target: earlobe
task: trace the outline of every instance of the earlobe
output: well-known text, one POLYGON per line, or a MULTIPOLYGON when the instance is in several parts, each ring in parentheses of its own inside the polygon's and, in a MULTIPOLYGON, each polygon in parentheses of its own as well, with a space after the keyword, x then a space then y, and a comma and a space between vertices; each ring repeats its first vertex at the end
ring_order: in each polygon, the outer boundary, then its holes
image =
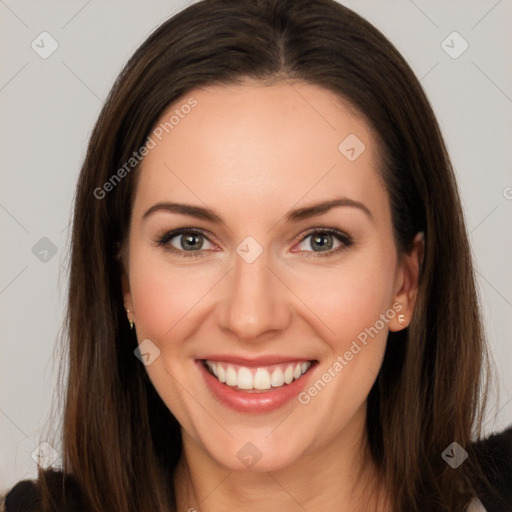
POLYGON ((134 326, 134 314, 129 283, 128 277, 124 271, 121 276, 121 283, 123 294, 124 307, 126 311, 127 317, 131 331, 134 326))
POLYGON ((128 320, 132 326, 134 321, 133 316, 133 306, 129 281, 129 278, 122 259, 119 261, 121 269, 120 276, 122 293, 123 297, 124 307, 127 313, 128 320))
POLYGON ((393 310, 395 311, 395 315, 390 321, 388 325, 391 332, 396 332, 405 329, 409 325, 411 317, 409 316, 407 311, 403 304, 399 300, 395 300, 393 304, 393 310))
POLYGON ((400 264, 400 268, 397 275, 397 290, 393 303, 401 305, 395 309, 398 313, 394 319, 388 324, 391 331, 398 331, 408 327, 412 318, 417 297, 419 285, 420 272, 422 267, 425 244, 423 231, 416 234, 413 242, 413 246, 410 252, 403 255, 400 264))

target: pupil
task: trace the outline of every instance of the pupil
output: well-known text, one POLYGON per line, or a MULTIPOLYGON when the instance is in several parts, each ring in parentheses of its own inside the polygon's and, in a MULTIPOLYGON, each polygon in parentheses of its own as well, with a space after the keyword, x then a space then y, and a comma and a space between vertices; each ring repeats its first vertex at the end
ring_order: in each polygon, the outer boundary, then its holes
POLYGON ((312 239, 314 240, 313 245, 316 244, 321 248, 331 249, 333 244, 332 243, 332 236, 327 234, 325 235, 317 235, 312 239), (324 241, 328 240, 328 242, 324 241))
POLYGON ((189 234, 191 235, 187 235, 182 238, 182 248, 185 249, 189 248, 194 249, 200 248, 202 245, 202 243, 196 243, 200 235, 196 234, 189 234))

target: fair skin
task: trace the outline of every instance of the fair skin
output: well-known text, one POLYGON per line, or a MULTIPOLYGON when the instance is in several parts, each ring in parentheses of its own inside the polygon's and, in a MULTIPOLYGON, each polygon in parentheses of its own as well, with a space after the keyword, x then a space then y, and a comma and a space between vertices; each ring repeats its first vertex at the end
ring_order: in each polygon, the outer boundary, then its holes
POLYGON ((178 491, 178 510, 259 512, 264 511, 377 510, 376 503, 364 503, 364 483, 379 491, 377 469, 363 456, 367 396, 380 369, 389 330, 397 331, 408 326, 414 308, 422 243, 418 237, 410 254, 398 256, 394 241, 388 195, 379 175, 379 150, 371 130, 356 112, 330 92, 306 83, 265 85, 251 81, 242 85, 205 87, 187 94, 162 116, 162 122, 192 95, 198 105, 148 153, 140 170, 124 261, 123 294, 140 343, 147 338, 159 348, 161 355, 145 368, 159 395, 181 424, 184 449, 175 481, 178 491), (399 302, 406 323, 401 324, 396 313, 308 404, 293 399, 272 412, 256 413, 237 411, 222 403, 208 390, 196 360, 214 352, 249 357, 286 354, 318 363, 307 372, 309 387, 331 368, 339 355, 344 355, 358 335, 399 302), (155 243, 159 236, 178 227, 202 231, 200 257, 186 257, 182 242, 188 235, 171 238, 166 244, 182 252, 174 254, 155 243), (142 218, 149 208, 160 202, 186 203, 215 211, 223 223, 160 210, 142 218), (354 202, 299 221, 285 220, 288 211, 339 198, 348 198, 354 202), (328 234, 331 255, 323 257, 310 228, 333 228, 351 236, 351 246, 328 234), (337 147, 349 134, 355 134, 367 148, 352 162, 337 147), (249 264, 235 250, 248 235, 255 239, 264 252, 249 264), (262 456, 250 469, 236 454, 250 441, 262 456), (190 483, 183 478, 185 470, 191 474, 190 483))

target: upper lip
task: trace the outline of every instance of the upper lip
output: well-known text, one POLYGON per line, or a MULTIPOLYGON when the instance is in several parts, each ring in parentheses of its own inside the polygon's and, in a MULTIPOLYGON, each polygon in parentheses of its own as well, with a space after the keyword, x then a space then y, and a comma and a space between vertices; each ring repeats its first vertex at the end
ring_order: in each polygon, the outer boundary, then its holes
POLYGON ((206 360, 218 362, 225 362, 234 364, 240 366, 252 367, 272 365, 272 364, 289 363, 315 361, 314 359, 299 357, 295 357, 288 355, 266 355, 248 358, 227 354, 216 354, 198 358, 201 360, 206 360))

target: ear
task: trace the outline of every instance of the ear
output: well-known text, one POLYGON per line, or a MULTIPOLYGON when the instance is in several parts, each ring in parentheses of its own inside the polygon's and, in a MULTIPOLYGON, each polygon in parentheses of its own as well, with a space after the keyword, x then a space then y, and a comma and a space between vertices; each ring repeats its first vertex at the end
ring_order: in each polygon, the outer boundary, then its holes
POLYGON ((128 264, 128 260, 126 250, 123 246, 119 251, 116 258, 119 264, 121 285, 125 310, 130 311, 127 314, 129 322, 135 322, 135 318, 129 280, 128 264))
POLYGON ((402 255, 398 268, 395 284, 395 294, 393 304, 393 308, 397 313, 393 319, 389 322, 389 327, 390 331, 399 331, 407 327, 410 323, 413 313, 418 293, 420 269, 422 267, 425 245, 423 232, 418 232, 414 238, 412 249, 407 253, 402 255))

